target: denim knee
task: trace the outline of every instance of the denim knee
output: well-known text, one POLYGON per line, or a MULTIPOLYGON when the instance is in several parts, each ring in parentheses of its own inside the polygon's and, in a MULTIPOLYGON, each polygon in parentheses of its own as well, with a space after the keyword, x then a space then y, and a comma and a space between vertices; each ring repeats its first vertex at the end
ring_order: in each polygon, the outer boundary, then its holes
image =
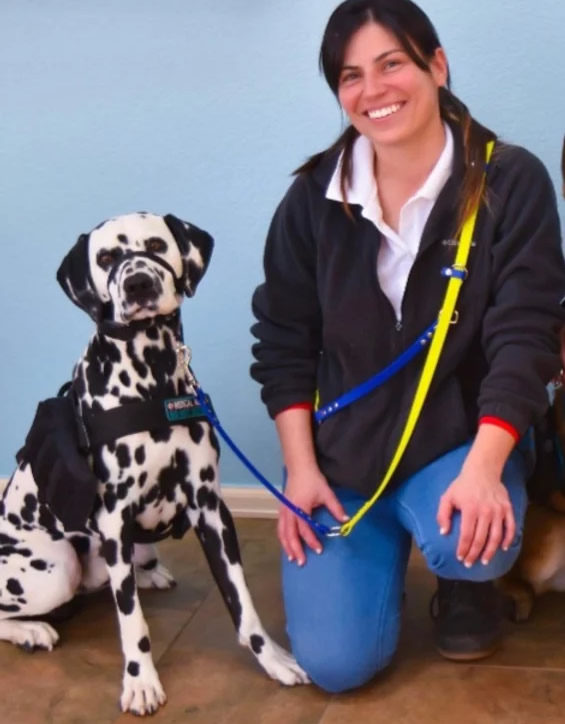
POLYGON ((297 661, 308 674, 313 683, 328 693, 335 694, 341 693, 358 688, 369 682, 380 672, 387 668, 393 657, 394 651, 384 652, 382 656, 369 651, 361 651, 349 642, 345 642, 343 648, 339 649, 335 648, 330 652, 321 640, 318 651, 303 650, 299 643, 292 648, 297 661))
POLYGON ((487 565, 483 565, 479 559, 469 568, 455 558, 459 535, 459 530, 451 532, 447 535, 440 535, 439 532, 430 540, 425 541, 420 549, 426 560, 428 567, 434 574, 443 578, 481 582, 492 580, 501 576, 508 572, 515 562, 520 551, 522 533, 518 533, 507 551, 498 549, 487 565))

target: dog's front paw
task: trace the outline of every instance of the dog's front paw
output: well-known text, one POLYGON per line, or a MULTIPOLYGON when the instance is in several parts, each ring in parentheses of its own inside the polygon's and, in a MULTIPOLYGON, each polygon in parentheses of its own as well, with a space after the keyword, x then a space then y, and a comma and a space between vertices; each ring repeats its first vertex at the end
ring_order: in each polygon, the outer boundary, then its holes
POLYGON ((169 589, 175 586, 176 582, 173 576, 168 569, 159 562, 153 569, 147 570, 141 566, 137 566, 135 572, 137 588, 148 589, 154 588, 161 589, 169 589))
POLYGON ((300 684, 309 684, 310 680, 307 674, 299 665, 292 655, 269 638, 261 636, 253 636, 254 640, 250 643, 250 647, 255 654, 259 662, 270 677, 287 686, 292 686, 300 684))
POLYGON ((145 667, 145 670, 139 670, 138 674, 134 676, 127 671, 125 672, 123 682, 123 689, 120 701, 121 708, 123 712, 130 712, 136 715, 140 716, 152 714, 161 706, 165 704, 166 700, 166 696, 156 671, 153 667, 149 668, 145 667))
POLYGON ((37 649, 52 650, 59 640, 59 636, 55 629, 47 623, 42 621, 31 621, 5 620, 0 623, 0 638, 11 642, 27 651, 33 651, 37 649))

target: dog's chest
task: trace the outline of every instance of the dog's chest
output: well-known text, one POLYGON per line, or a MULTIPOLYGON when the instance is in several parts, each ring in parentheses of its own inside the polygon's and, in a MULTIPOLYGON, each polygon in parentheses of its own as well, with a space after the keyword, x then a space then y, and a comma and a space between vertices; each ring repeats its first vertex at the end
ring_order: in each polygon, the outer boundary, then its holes
POLYGON ((166 439, 147 432, 128 436, 119 440, 113 445, 103 447, 95 464, 95 471, 99 465, 104 469, 105 482, 101 483, 100 491, 105 509, 111 512, 124 504, 134 506, 138 525, 148 530, 154 530, 167 525, 188 507, 196 509, 211 489, 217 485, 217 467, 218 455, 210 425, 206 422, 193 420, 186 426, 171 426, 167 431, 166 439))

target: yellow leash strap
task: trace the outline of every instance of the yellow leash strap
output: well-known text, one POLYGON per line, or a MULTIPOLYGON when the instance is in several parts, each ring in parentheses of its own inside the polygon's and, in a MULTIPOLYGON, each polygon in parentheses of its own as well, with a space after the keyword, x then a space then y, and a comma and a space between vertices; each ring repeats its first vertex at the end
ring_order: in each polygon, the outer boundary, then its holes
MULTIPOLYGON (((383 479, 371 499, 364 504, 349 521, 340 526, 338 534, 342 536, 348 536, 358 522, 379 499, 395 472, 407 447, 421 412, 437 366, 450 325, 457 323, 458 313, 455 308, 459 293, 467 272, 466 267, 479 208, 478 203, 465 220, 461 232, 455 260, 451 270, 459 274, 450 276, 445 296, 438 318, 438 322, 425 362, 410 411, 398 445, 383 479)), ((494 141, 490 141, 486 148, 486 161, 488 165, 494 146, 494 141)), ((486 169, 482 183, 484 187, 486 173, 486 169)))

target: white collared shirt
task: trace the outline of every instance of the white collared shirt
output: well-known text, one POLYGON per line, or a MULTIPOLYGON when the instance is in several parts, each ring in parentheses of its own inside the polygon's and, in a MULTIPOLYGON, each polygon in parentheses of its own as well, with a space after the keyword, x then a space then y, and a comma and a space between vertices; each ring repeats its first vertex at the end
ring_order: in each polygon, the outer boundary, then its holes
MULTIPOLYGON (((425 224, 438 197, 452 171, 454 151, 453 135, 448 125, 444 124, 446 139, 444 148, 436 164, 421 187, 404 204, 399 214, 398 234, 384 221, 373 170, 374 166, 374 150, 371 142, 366 136, 359 136, 354 143, 352 158, 352 177, 347 189, 348 204, 356 204, 362 206, 362 216, 372 222, 381 233, 382 238, 377 261, 377 274, 381 288, 390 301, 395 311, 397 319, 401 321, 401 306, 408 277, 418 251, 425 224)), ((326 190, 326 198, 341 202, 343 198, 340 188, 340 177, 342 158, 341 155, 326 190)))

